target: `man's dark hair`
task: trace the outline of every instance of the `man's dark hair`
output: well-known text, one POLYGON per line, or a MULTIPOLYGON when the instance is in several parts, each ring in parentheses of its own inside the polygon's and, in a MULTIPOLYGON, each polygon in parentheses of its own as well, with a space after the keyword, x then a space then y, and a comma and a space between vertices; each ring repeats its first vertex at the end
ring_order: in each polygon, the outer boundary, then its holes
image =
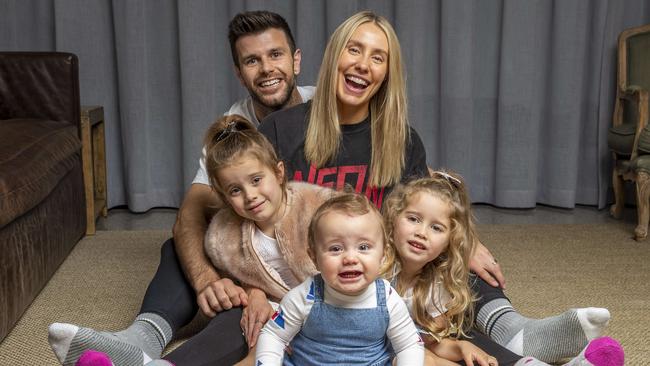
POLYGON ((295 52, 295 42, 290 29, 285 19, 277 13, 266 11, 250 11, 237 14, 231 21, 228 28, 228 36, 230 44, 232 57, 235 65, 239 68, 239 61, 235 44, 240 37, 248 35, 261 33, 270 28, 276 28, 282 30, 285 34, 292 56, 295 52))

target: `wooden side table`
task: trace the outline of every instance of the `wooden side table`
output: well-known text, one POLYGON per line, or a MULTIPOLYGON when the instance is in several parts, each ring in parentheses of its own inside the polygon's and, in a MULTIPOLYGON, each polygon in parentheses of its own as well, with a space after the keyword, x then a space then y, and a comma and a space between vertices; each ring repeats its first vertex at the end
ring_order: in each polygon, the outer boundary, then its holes
POLYGON ((94 235, 96 230, 95 222, 100 213, 103 217, 107 217, 107 191, 105 146, 104 123, 104 114, 102 106, 81 106, 81 129, 82 151, 82 159, 84 183, 86 200, 86 208, 87 224, 86 235, 94 235))

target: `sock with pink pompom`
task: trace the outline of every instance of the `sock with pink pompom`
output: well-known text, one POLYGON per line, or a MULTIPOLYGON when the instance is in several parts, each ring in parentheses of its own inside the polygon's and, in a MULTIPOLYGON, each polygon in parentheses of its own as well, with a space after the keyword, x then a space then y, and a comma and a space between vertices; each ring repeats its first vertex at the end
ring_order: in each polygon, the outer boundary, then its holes
MULTIPOLYGON (((74 366, 118 366, 113 364, 109 356, 105 353, 94 350, 88 350, 83 352, 74 366)), ((159 360, 153 360, 144 365, 146 366, 174 366, 172 363, 165 360, 157 359, 159 360)))
MULTIPOLYGON (((581 353, 563 366, 624 366, 624 351, 620 344, 615 340, 609 337, 601 337, 591 341, 581 353)), ((547 366, 550 365, 532 357, 524 357, 515 364, 515 366, 547 366)))

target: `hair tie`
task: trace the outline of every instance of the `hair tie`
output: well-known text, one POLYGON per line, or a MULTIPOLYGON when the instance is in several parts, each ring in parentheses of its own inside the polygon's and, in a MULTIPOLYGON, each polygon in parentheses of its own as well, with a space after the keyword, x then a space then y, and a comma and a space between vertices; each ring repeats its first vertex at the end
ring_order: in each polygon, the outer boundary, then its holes
POLYGON ((239 125, 240 125, 239 121, 234 120, 229 122, 228 122, 227 126, 224 129, 218 136, 215 140, 215 143, 217 143, 223 140, 224 140, 234 133, 239 132, 240 130, 239 125))
POLYGON ((433 173, 441 176, 444 178, 451 184, 456 188, 459 188, 462 184, 462 183, 458 178, 454 177, 447 173, 443 171, 434 171, 433 173))

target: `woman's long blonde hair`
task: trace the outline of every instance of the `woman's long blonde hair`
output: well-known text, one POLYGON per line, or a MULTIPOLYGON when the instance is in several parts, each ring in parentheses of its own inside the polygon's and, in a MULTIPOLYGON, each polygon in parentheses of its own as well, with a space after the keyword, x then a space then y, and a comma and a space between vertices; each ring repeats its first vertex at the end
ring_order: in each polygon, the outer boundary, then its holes
MULTIPOLYGON (((454 173, 438 171, 432 172, 431 177, 421 178, 399 186, 389 195, 383 206, 384 218, 389 238, 389 243, 386 253, 386 263, 383 276, 390 280, 397 278, 403 265, 395 249, 393 237, 398 216, 403 212, 417 194, 431 194, 448 203, 451 207, 449 243, 446 250, 422 268, 413 287, 413 302, 412 317, 417 324, 432 334, 436 340, 450 336, 458 337, 467 335, 466 331, 471 327, 473 316, 473 305, 474 297, 469 286, 469 263, 470 257, 476 246, 477 242, 469 198, 462 178, 454 173), (445 306, 446 312, 441 311, 446 320, 446 327, 438 326, 427 312, 427 304, 435 302, 428 296, 438 296, 430 290, 437 279, 442 279, 443 288, 450 294, 450 301, 445 306)), ((402 296, 406 290, 398 285, 396 289, 402 296)))
POLYGON ((400 44, 393 28, 386 19, 369 11, 364 11, 353 15, 341 24, 331 36, 326 48, 320 70, 315 94, 312 101, 305 143, 305 154, 308 161, 318 167, 322 167, 335 158, 338 152, 341 135, 337 110, 337 86, 338 64, 341 55, 355 30, 364 23, 372 22, 382 29, 388 40, 388 70, 386 78, 370 102, 372 158, 371 156, 369 185, 379 187, 394 185, 400 182, 405 164, 405 148, 410 136, 409 132, 406 89, 406 83, 402 65, 400 44))

